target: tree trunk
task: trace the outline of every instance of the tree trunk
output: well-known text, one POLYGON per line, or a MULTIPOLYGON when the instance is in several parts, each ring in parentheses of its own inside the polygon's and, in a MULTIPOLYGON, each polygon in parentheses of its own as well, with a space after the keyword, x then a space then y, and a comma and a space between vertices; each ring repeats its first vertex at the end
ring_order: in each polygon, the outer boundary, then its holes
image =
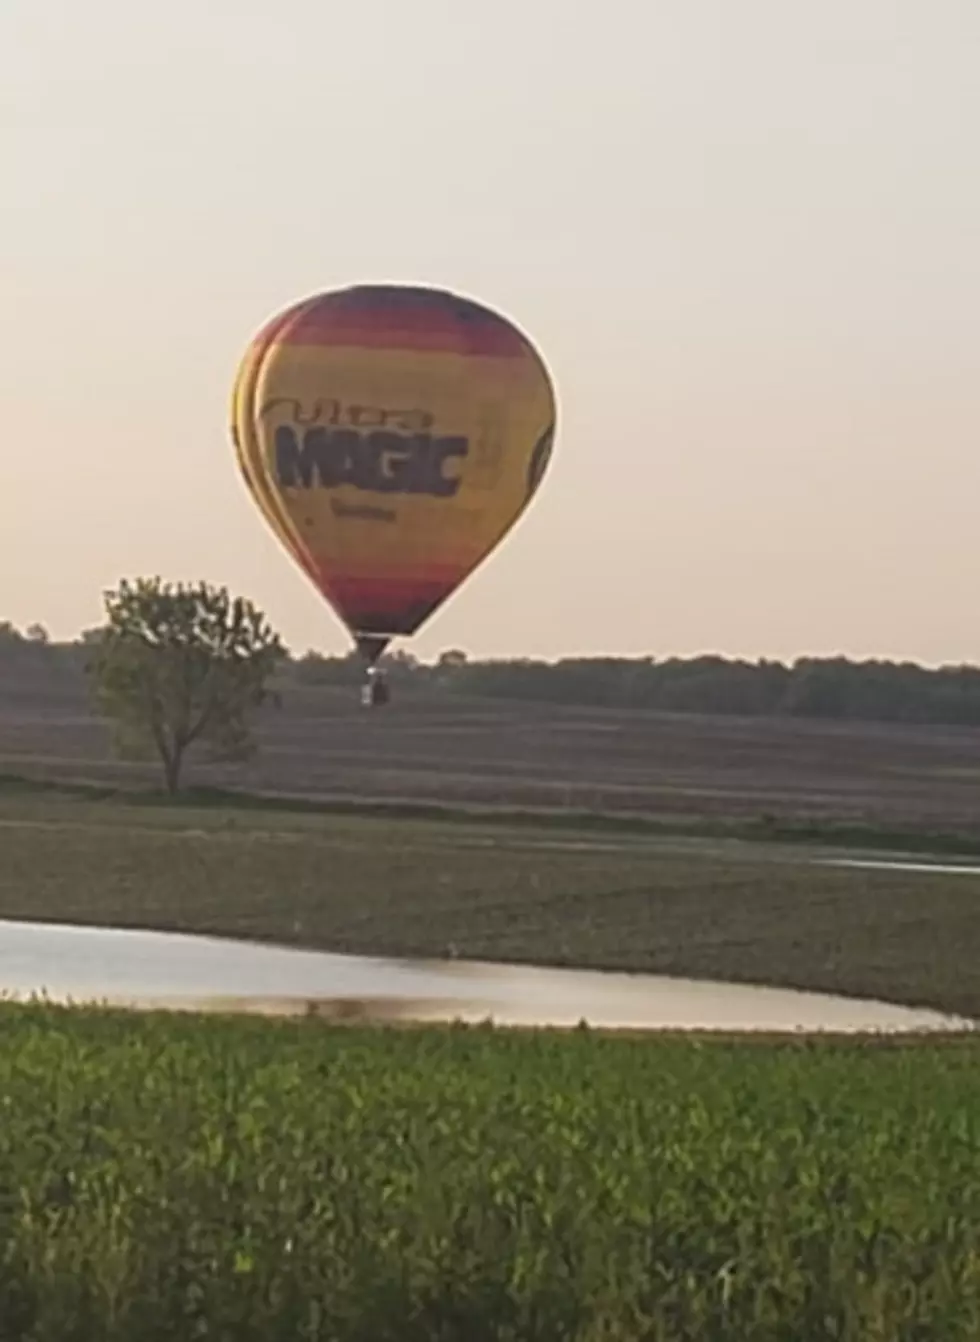
POLYGON ((170 750, 162 753, 166 788, 169 795, 174 796, 178 794, 183 757, 183 750, 175 746, 170 750))

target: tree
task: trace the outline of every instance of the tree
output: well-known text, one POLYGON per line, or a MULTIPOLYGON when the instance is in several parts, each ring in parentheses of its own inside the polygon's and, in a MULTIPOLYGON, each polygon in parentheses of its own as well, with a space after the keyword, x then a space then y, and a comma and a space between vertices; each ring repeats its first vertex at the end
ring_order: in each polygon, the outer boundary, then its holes
POLYGON ((262 613, 248 601, 206 584, 174 585, 156 578, 125 581, 104 596, 107 621, 98 639, 90 639, 91 654, 88 664, 99 709, 112 722, 117 749, 125 756, 141 758, 156 754, 162 763, 167 791, 177 793, 187 750, 197 743, 207 744, 216 759, 243 760, 255 751, 249 725, 250 712, 269 699, 268 680, 288 654, 262 613))

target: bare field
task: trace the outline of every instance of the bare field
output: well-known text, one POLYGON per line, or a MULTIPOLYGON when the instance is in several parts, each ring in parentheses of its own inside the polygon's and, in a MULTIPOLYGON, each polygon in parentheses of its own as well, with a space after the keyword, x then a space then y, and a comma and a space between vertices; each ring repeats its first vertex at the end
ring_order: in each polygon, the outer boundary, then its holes
MULTIPOLYGON (((640 970, 825 990, 980 1015, 980 877, 828 868, 811 864, 812 851, 762 844, 658 838, 358 817, 230 805, 162 807, 12 789, 0 792, 0 917, 51 919, 208 932, 369 954, 446 956, 640 970)), ((260 757, 245 770, 194 766, 187 780, 299 795, 635 811, 672 820, 775 818, 970 832, 980 814, 980 734, 961 731, 619 713, 405 695, 380 714, 363 714, 354 692, 296 687, 262 723, 260 757)), ((0 693, 0 771, 60 779, 156 782, 156 771, 113 761, 105 727, 90 713, 79 678, 5 685, 0 693)))
POLYGON ((830 991, 980 1016, 980 876, 838 869, 810 864, 804 852, 739 842, 638 838, 568 840, 549 830, 478 824, 424 822, 243 808, 146 806, 128 801, 92 801, 11 791, 0 793, 0 918, 78 922, 220 934, 352 953, 498 960, 652 972, 830 991))
MULTIPOLYGON (((249 790, 297 794, 637 812, 668 817, 760 818, 965 831, 977 829, 980 816, 980 730, 655 714, 399 693, 388 710, 368 715, 359 708, 356 691, 287 686, 282 709, 266 713, 260 728, 261 753, 247 768, 228 769, 194 761, 187 782, 229 785, 249 790)), ((104 725, 91 714, 81 677, 68 674, 0 682, 0 771, 103 781, 155 781, 154 769, 114 761, 104 725)))

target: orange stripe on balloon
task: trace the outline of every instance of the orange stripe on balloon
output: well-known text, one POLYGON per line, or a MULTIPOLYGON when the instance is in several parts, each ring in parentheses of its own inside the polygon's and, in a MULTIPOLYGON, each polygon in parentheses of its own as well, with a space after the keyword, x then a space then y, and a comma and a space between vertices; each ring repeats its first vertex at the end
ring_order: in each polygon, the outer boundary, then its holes
POLYGON ((381 562, 374 564, 363 562, 341 565, 336 558, 322 559, 312 554, 313 563, 321 567, 329 566, 333 582, 339 578, 349 582, 370 584, 375 583, 434 584, 458 581, 461 575, 470 569, 474 561, 468 559, 450 563, 417 565, 401 563, 381 562))

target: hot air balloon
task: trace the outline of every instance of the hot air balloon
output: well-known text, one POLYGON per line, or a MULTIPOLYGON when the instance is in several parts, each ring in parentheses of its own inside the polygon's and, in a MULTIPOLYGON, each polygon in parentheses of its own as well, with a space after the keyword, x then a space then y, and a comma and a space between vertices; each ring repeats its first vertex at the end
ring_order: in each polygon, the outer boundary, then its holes
POLYGON ((546 471, 556 434, 556 399, 549 373, 529 339, 504 317, 467 298, 424 286, 362 285, 311 296, 277 315, 254 337, 239 366, 233 392, 232 435, 240 471, 256 504, 277 537, 346 626, 369 669, 374 703, 387 698, 376 663, 393 638, 411 636, 497 546, 531 502, 546 471))

